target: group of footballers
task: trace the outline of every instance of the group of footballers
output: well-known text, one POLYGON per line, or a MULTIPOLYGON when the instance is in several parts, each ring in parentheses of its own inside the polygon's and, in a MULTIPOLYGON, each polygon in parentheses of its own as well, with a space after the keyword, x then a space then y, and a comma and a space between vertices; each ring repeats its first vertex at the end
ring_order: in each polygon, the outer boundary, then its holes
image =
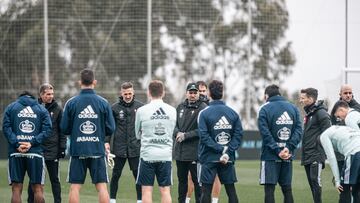
MULTIPOLYGON (((178 203, 190 202, 191 188, 195 190, 195 201, 204 203, 217 202, 211 195, 219 182, 224 185, 229 202, 234 203, 239 201, 234 184, 237 180, 235 169, 235 153, 240 146, 243 130, 239 114, 222 102, 224 87, 222 81, 212 80, 208 86, 202 82, 195 83, 191 82, 186 86, 186 99, 175 108, 164 102, 165 88, 162 82, 158 80, 151 81, 148 86, 148 105, 135 100, 133 85, 129 81, 121 84, 119 102, 111 105, 94 91, 97 82, 93 70, 85 69, 80 72, 80 93, 67 101, 62 112, 61 107, 54 108, 53 88, 50 84, 42 85, 39 101, 27 91, 21 94, 18 99, 7 107, 4 114, 3 131, 8 141, 9 164, 8 176, 12 189, 12 202, 20 202, 25 172, 29 177, 29 202, 44 202, 43 187, 45 176, 45 162, 49 172, 58 172, 58 159, 64 157, 65 146, 64 135, 70 136, 70 157, 67 181, 71 184, 69 194, 69 202, 80 202, 80 190, 85 180, 88 169, 98 194, 98 203, 115 203, 118 184, 126 159, 136 180, 137 202, 152 202, 152 194, 155 177, 158 183, 162 202, 172 202, 170 187, 172 183, 172 159, 176 161, 178 183, 178 203), (109 196, 107 188, 108 179, 107 168, 108 163, 113 167, 109 196), (202 96, 201 91, 208 91, 209 101, 206 96, 202 96)), ((317 100, 318 92, 313 88, 302 89, 300 93, 300 100, 306 114, 302 124, 299 108, 282 97, 278 85, 268 85, 264 93, 265 104, 260 107, 258 115, 258 127, 262 137, 260 182, 264 187, 265 197, 263 202, 275 202, 274 192, 277 182, 281 186, 285 203, 293 203, 292 186, 292 159, 298 145, 302 140, 302 160, 311 190, 314 202, 321 202, 321 171, 327 158, 334 176, 335 185, 340 193, 340 202, 360 202, 360 112, 360 105, 354 100, 351 87, 347 84, 341 87, 340 98, 329 115, 323 101, 317 100), (335 152, 344 155, 336 157, 335 152)), ((56 175, 50 175, 55 202, 61 202, 61 193, 59 180, 56 175)))

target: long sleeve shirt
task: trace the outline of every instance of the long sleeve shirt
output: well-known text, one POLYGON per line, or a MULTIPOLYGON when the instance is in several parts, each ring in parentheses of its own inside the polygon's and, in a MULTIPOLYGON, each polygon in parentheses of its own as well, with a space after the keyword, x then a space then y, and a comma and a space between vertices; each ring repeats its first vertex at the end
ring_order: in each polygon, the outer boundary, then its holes
POLYGON ((323 132, 320 137, 320 140, 325 152, 331 169, 333 173, 335 179, 336 187, 340 186, 340 178, 338 166, 335 154, 335 150, 336 151, 344 155, 346 160, 350 158, 350 156, 360 151, 360 131, 352 128, 348 126, 332 126, 323 132))
POLYGON ((135 124, 135 128, 136 138, 141 140, 140 157, 141 158, 146 161, 171 161, 172 159, 173 136, 173 132, 175 127, 176 121, 176 109, 173 107, 165 103, 161 99, 156 99, 145 105, 139 108, 136 113, 135 124))

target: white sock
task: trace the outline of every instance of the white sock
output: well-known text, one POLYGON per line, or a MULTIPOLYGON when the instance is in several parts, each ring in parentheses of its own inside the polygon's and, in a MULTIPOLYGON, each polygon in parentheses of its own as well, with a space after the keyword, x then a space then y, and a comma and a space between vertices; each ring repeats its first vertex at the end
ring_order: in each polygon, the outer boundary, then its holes
POLYGON ((185 203, 190 203, 191 198, 190 197, 186 197, 186 199, 185 203))
POLYGON ((220 199, 216 198, 213 197, 212 199, 212 203, 218 203, 218 200, 220 199))
POLYGON ((116 203, 116 199, 110 199, 110 203, 116 203))
POLYGON ((142 200, 137 200, 137 203, 142 203, 142 200))

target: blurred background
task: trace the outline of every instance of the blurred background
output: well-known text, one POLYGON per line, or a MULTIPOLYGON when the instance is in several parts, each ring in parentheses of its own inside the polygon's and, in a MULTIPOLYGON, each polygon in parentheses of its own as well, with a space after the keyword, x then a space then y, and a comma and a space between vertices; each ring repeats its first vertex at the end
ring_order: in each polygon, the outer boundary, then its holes
POLYGON ((225 101, 240 114, 245 130, 256 130, 256 116, 258 108, 263 102, 264 87, 273 83, 280 85, 285 96, 297 104, 299 89, 312 86, 319 89, 320 98, 327 100, 330 107, 338 98, 340 84, 347 83, 353 84, 355 97, 360 95, 359 69, 360 63, 357 51, 360 44, 360 18, 359 14, 360 2, 355 0, 309 0, 295 1, 273 0, 78 0, 0 0, 0 113, 2 118, 4 108, 18 96, 21 91, 30 90, 37 96, 39 84, 46 82, 54 84, 56 100, 63 104, 79 90, 78 83, 79 73, 85 66, 94 70, 98 81, 97 92, 112 103, 117 101, 119 85, 125 81, 132 81, 135 85, 136 97, 146 103, 146 87, 150 79, 160 79, 165 82, 167 90, 166 101, 175 106, 184 99, 187 82, 202 80, 206 82, 216 78, 225 82, 225 101))

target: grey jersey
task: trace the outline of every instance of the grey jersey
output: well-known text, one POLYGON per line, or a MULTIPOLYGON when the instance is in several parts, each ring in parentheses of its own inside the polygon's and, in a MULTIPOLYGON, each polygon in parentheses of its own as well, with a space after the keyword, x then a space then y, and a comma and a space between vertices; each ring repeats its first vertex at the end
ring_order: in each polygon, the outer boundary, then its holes
POLYGON ((140 159, 141 158, 146 161, 172 161, 173 132, 175 127, 176 121, 176 109, 160 100, 153 100, 148 104, 144 105, 137 110, 135 122, 135 131, 137 139, 141 139, 140 159))
POLYGON ((340 182, 340 178, 338 166, 334 150, 338 152, 345 156, 345 160, 349 160, 350 156, 360 151, 360 131, 352 128, 348 126, 338 126, 336 125, 329 128, 322 133, 320 137, 320 140, 325 152, 335 179, 336 186, 339 186, 340 182))

